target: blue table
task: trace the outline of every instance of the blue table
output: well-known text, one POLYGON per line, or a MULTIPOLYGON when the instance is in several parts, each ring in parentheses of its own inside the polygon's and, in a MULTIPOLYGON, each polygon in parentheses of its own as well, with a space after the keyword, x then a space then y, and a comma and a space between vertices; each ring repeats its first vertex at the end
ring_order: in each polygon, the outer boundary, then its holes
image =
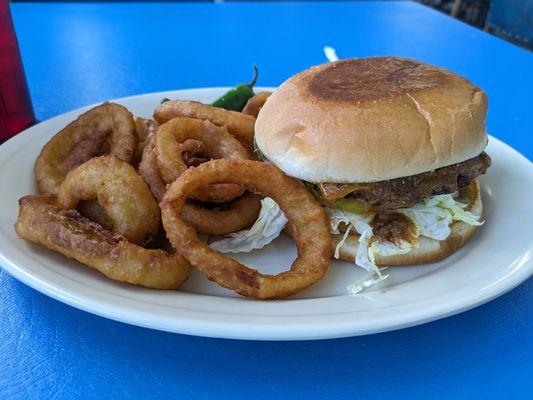
MULTIPOLYGON (((497 300, 466 313, 410 329, 364 337, 312 342, 249 342, 199 338, 158 332, 121 324, 79 311, 35 292, 0 271, 0 398, 203 398, 336 398, 522 398, 533 390, 533 284, 531 280, 497 300)), ((333 45, 341 57, 387 54, 409 56, 449 68, 465 75, 488 92, 490 103, 488 130, 532 159, 533 153, 532 54, 415 3, 392 2, 342 3, 125 4, 12 4, 12 8, 36 113, 41 120, 81 106, 111 98, 170 89, 231 85, 248 79, 253 62, 261 69, 260 85, 277 85, 293 73, 324 61, 322 46, 333 45)))

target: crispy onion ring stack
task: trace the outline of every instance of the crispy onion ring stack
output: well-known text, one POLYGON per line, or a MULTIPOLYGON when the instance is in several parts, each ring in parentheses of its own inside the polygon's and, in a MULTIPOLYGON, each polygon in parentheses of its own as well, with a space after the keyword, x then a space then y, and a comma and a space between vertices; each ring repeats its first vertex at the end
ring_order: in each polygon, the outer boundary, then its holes
POLYGON ((226 110, 195 102, 174 100, 166 102, 157 108, 154 121, 134 117, 124 107, 111 103, 105 103, 90 110, 59 132, 45 145, 35 164, 35 173, 39 189, 45 195, 25 196, 19 200, 19 213, 15 226, 16 233, 22 238, 45 246, 87 265, 114 280, 156 289, 176 289, 188 278, 192 264, 210 279, 245 296, 266 299, 287 297, 313 284, 325 274, 331 253, 331 237, 325 211, 299 182, 285 175, 274 166, 251 160, 255 117, 268 97, 269 93, 260 93, 248 102, 245 114, 226 110), (285 213, 292 227, 292 235, 297 244, 298 256, 288 271, 275 276, 262 274, 220 254, 198 239, 197 233, 224 235, 248 228, 255 222, 261 208, 261 195, 272 197, 285 213), (145 247, 165 246, 165 232, 168 239, 165 250, 145 247), (161 229, 161 218, 166 232, 161 229))
POLYGON ((157 107, 154 113, 154 118, 158 123, 162 124, 176 117, 186 117, 208 121, 217 126, 222 127, 226 127, 230 134, 237 138, 242 145, 251 152, 253 151, 253 143, 255 119, 253 116, 220 108, 194 101, 174 100, 165 102, 157 107))
MULTIPOLYGON (((165 182, 170 183, 191 166, 196 166, 208 160, 224 158, 229 159, 250 159, 250 153, 233 136, 229 134, 226 128, 214 125, 209 122, 195 119, 178 117, 171 120, 161 126, 155 136, 154 142, 158 167, 165 182)), ((201 188, 190 197, 200 201, 217 203, 229 201, 243 194, 244 190, 242 186, 231 184, 221 184, 208 186, 201 188)))
MULTIPOLYGON (((145 147, 139 169, 140 174, 148 184, 157 200, 161 201, 166 190, 166 186, 187 170, 190 166, 187 161, 198 158, 202 162, 215 158, 245 159, 250 157, 250 153, 233 137, 223 128, 218 127, 207 121, 178 117, 160 126, 156 134, 150 139, 145 147)), ((201 186, 191 197, 214 204, 209 207, 204 203, 200 203, 193 200, 187 202, 183 210, 183 217, 199 231, 206 234, 223 235, 245 229, 252 225, 258 216, 260 209, 260 196, 250 193, 244 193, 242 185, 228 184, 201 186)))
POLYGON ((287 297, 311 285, 320 279, 326 272, 331 254, 331 238, 328 221, 325 211, 299 182, 285 175, 276 167, 256 161, 244 160, 229 160, 221 159, 205 163, 196 168, 189 169, 170 185, 161 204, 163 224, 173 247, 193 265, 210 279, 222 286, 233 290, 245 296, 266 299, 287 297), (298 253, 298 257, 293 263, 290 270, 275 276, 262 274, 220 254, 198 239, 196 232, 181 216, 188 197, 205 184, 232 183, 243 185, 275 200, 286 215, 292 225, 298 253))

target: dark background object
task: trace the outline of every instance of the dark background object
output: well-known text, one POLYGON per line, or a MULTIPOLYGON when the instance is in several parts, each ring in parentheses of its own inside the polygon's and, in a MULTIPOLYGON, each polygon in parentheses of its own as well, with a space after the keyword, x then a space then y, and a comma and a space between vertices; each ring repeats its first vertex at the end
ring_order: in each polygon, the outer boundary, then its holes
POLYGON ((533 0, 416 0, 421 3, 441 11, 474 26, 484 29, 489 32, 503 38, 529 50, 533 50, 533 0))
POLYGON ((23 66, 11 15, 8 0, 0 0, 0 143, 33 124, 35 120, 23 66))
POLYGON ((533 0, 492 0, 485 26, 485 30, 495 34, 524 47, 529 49, 533 49, 533 0))
POLYGON ((479 28, 483 28, 484 26, 491 0, 417 0, 421 3, 434 8, 479 28))

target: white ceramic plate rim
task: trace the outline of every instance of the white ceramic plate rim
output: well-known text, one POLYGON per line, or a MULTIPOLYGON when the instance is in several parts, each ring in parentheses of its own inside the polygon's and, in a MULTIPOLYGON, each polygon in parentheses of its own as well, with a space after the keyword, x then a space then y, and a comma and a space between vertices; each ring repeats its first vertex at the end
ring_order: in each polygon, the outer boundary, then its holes
MULTIPOLYGON (((2 241, 0 245, 0 258, 2 267, 14 277, 35 289, 62 302, 97 315, 123 322, 154 329, 202 336, 245 339, 278 340, 317 339, 342 337, 375 333, 408 327, 445 317, 473 308, 507 292, 527 279, 533 272, 533 262, 530 248, 512 263, 504 274, 487 281, 466 282, 455 290, 446 294, 416 302, 416 307, 411 303, 368 311, 335 311, 319 314, 312 312, 298 315, 261 313, 260 309, 271 310, 275 307, 284 307, 284 301, 261 302, 238 298, 217 298, 216 302, 229 302, 240 305, 245 312, 241 315, 234 313, 223 313, 215 309, 209 311, 177 306, 169 310, 166 305, 147 303, 115 293, 108 293, 97 288, 84 286, 79 282, 62 282, 62 278, 52 271, 44 271, 40 274, 30 272, 24 266, 26 262, 35 262, 30 255, 18 253, 16 248, 2 241)), ((151 96, 193 98, 197 95, 223 91, 228 88, 206 88, 155 93, 112 100, 117 102, 141 100, 151 96)), ((291 306, 304 306, 312 310, 317 301, 335 310, 342 303, 344 307, 350 296, 291 300, 291 306)), ((0 147, 0 164, 3 153, 13 155, 13 149, 32 135, 33 126, 0 147)), ((520 162, 530 162, 514 150, 491 136, 492 141, 520 162)), ((212 296, 199 295, 180 292, 180 298, 200 302, 213 300, 212 296)), ((66 118, 70 120, 78 113, 93 106, 88 106, 53 118, 38 125, 66 118)))

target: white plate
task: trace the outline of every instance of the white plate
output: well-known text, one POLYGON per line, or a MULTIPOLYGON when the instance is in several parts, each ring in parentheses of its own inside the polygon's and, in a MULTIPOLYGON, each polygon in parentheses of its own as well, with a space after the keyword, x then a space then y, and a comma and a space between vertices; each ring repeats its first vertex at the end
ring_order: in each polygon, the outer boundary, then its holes
MULTIPOLYGON (((355 296, 347 296, 345 286, 364 275, 351 263, 333 261, 325 278, 313 287, 288 300, 272 301, 259 301, 242 298, 214 284, 195 271, 180 291, 155 291, 114 282, 78 263, 43 248, 18 239, 13 229, 17 213, 17 200, 23 195, 36 192, 32 169, 35 158, 48 139, 87 108, 67 113, 36 125, 0 146, 0 180, 2 184, 0 263, 10 274, 37 290, 65 303, 101 316, 128 323, 161 330, 204 336, 247 339, 311 339, 341 337, 374 333, 411 326, 451 315, 474 307, 501 295, 527 279, 533 272, 533 213, 531 203, 533 196, 533 169, 531 163, 514 150, 492 137, 487 150, 493 160, 493 165, 481 181, 486 223, 465 247, 442 262, 430 265, 390 268, 390 278, 380 285, 355 296)), ((216 88, 157 93, 116 100, 137 115, 148 117, 163 97, 189 99, 210 102, 227 89, 216 88)), ((237 257, 242 261, 265 272, 279 272, 295 258, 295 251, 291 240, 282 236, 265 249, 237 257)))

